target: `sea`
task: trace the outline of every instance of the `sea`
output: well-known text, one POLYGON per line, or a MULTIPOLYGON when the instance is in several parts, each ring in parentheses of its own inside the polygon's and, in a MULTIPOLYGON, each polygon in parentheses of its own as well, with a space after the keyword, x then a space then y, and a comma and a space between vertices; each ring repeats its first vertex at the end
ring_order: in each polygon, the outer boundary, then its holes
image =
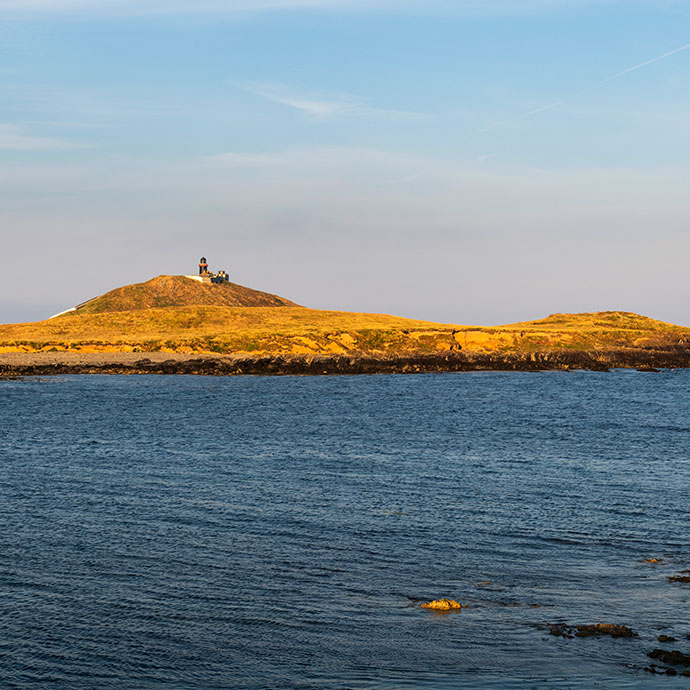
POLYGON ((64 376, 0 381, 0 688, 141 689, 225 688, 319 690, 574 688, 690 688, 690 677, 651 674, 648 653, 658 647, 690 654, 690 585, 667 580, 690 567, 690 370, 658 372, 492 372, 324 377, 64 376), (553 636, 550 625, 587 625, 602 622, 631 626, 633 638, 553 636), (450 614, 423 609, 420 603, 448 597, 468 606, 450 614), (658 642, 658 635, 675 637, 674 643, 658 642))

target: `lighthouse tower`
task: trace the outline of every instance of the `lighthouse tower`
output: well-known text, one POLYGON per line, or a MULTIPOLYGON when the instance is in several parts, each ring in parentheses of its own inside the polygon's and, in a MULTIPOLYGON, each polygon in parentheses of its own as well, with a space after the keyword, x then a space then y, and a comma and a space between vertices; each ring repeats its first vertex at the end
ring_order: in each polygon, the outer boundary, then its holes
MULTIPOLYGON (((226 271, 222 270, 215 273, 209 271, 207 261, 205 257, 202 257, 199 262, 199 266, 198 275, 188 275, 184 277, 206 284, 220 284, 229 282, 229 277, 226 271)), ((1 5, 2 0, 0 0, 1 5)))

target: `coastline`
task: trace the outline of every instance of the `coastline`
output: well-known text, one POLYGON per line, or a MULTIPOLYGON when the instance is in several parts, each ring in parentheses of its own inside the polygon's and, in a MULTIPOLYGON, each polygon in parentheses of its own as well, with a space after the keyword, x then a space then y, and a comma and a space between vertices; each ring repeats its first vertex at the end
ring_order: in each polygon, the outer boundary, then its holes
POLYGON ((144 354, 127 352, 91 353, 50 352, 27 353, 17 352, 0 354, 0 377, 94 374, 144 375, 149 374, 206 375, 333 375, 430 373, 437 372, 578 370, 605 371, 614 368, 628 368, 651 371, 657 369, 690 368, 690 346, 684 344, 659 348, 626 348, 594 351, 564 350, 533 352, 446 352, 435 354, 299 354, 253 355, 185 354, 156 352, 144 354))

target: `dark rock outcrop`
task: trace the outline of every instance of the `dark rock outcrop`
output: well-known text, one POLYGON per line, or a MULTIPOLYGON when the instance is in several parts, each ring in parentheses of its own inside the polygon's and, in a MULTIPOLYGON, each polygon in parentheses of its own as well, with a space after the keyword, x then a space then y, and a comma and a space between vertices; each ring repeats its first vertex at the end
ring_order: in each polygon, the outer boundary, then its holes
MULTIPOLYGON (((33 359, 31 364, 8 363, 0 364, 0 375, 44 376, 62 374, 179 374, 202 375, 312 375, 397 374, 476 371, 484 370, 507 371, 584 370, 607 371, 611 368, 635 368, 645 363, 663 368, 690 368, 690 346, 651 350, 639 349, 589 352, 564 350, 536 353, 499 352, 473 353, 455 351, 435 354, 374 354, 292 355, 288 354, 268 355, 237 355, 224 357, 199 355, 152 361, 146 358, 135 361, 123 357, 122 361, 84 361, 78 357, 71 361, 40 363, 40 358, 33 359)), ((677 576, 673 581, 688 581, 677 576)))

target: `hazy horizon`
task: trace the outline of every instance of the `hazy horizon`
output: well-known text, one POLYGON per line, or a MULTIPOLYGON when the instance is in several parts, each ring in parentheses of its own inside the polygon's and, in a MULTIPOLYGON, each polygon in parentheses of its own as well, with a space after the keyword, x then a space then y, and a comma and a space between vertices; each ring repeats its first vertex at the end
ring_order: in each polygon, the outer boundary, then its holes
POLYGON ((686 29, 690 8, 686 0, 455 0, 214 0, 193 4, 183 0, 0 0, 4 36, 0 60, 0 219, 5 258, 0 279, 0 323, 42 319, 114 288, 165 274, 190 274, 203 254, 213 269, 227 269, 231 280, 315 308, 385 313, 450 323, 494 325, 544 317, 551 313, 625 310, 684 325, 690 324, 686 256, 690 253, 688 176, 690 44, 686 29))

